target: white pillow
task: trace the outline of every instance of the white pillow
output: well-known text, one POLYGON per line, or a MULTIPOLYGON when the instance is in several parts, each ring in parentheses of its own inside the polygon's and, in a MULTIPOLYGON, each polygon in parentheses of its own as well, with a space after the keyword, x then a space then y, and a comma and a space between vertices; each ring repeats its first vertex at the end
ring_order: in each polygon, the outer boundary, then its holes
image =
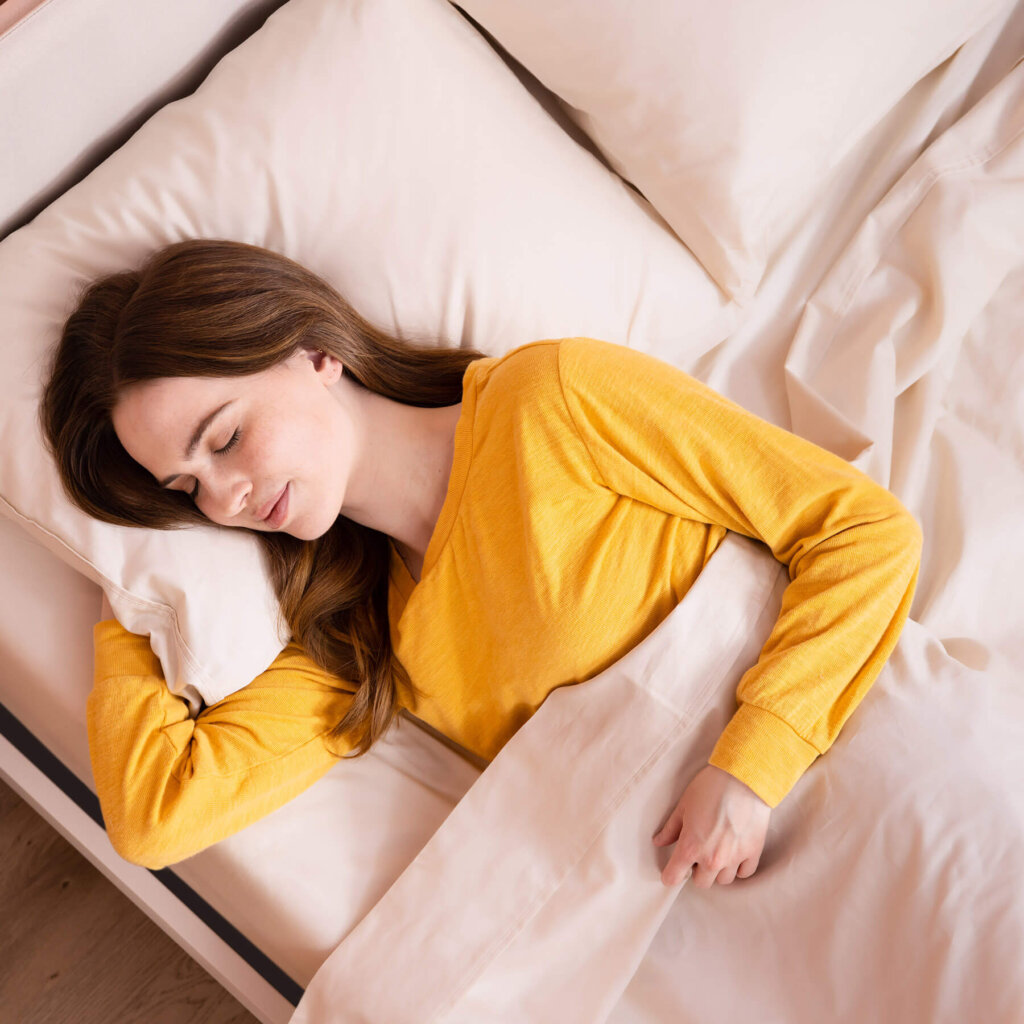
POLYGON ((673 0, 637 5, 611 0, 518 0, 460 0, 460 5, 563 101, 612 165, 649 199, 722 287, 742 303, 754 292, 773 250, 818 193, 829 171, 915 82, 949 56, 1002 5, 998 0, 818 0, 673 0))
POLYGON ((0 420, 0 507, 58 555, 105 587, 121 623, 149 636, 174 693, 212 703, 244 685, 267 666, 287 639, 277 624, 277 608, 253 535, 211 527, 165 532, 120 528, 91 520, 65 500, 37 425, 37 402, 48 354, 82 284, 95 276, 138 264, 150 250, 187 237, 229 237, 278 250, 326 277, 368 317, 393 331, 498 352, 541 337, 588 334, 637 345, 687 365, 726 335, 731 318, 727 302, 699 265, 636 194, 557 127, 469 22, 443 0, 293 0, 219 64, 195 95, 162 109, 119 151, 25 227, 0 243, 0 319, 5 329, 0 420))
POLYGON ((172 96, 184 94, 213 63, 213 55, 244 39, 280 0, 205 0, 199 3, 168 3, 162 0, 3 0, 0 10, 0 97, 0 135, 7 158, 0 160, 0 238, 79 179, 91 167, 172 96))

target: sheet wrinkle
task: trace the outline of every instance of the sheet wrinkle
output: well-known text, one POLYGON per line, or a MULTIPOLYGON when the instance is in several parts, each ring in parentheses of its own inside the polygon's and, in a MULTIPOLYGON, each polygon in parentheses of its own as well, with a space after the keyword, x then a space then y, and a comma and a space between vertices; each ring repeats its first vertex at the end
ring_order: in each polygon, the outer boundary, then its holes
MULTIPOLYGON (((643 796, 649 779, 678 761, 668 753, 686 748, 688 738, 699 735, 725 680, 734 680, 726 698, 735 704, 736 666, 763 642, 774 620, 773 598, 780 599, 787 575, 767 550, 753 541, 734 534, 727 536, 682 602, 645 640, 605 672, 586 683, 557 690, 507 744, 402 877, 334 953, 315 978, 293 1021, 319 1021, 315 1007, 325 1007, 375 964, 378 976, 372 993, 361 994, 358 1006, 346 1000, 354 1019, 401 1021, 445 1020, 541 916, 600 843, 613 819, 643 796), (512 850, 503 852, 503 880, 481 878, 482 865, 493 861, 486 851, 502 828, 516 836, 512 850), (401 997, 381 975, 377 943, 386 943, 401 978, 401 997), (419 920, 428 890, 446 911, 445 923, 419 920), (474 893, 473 907, 457 907, 454 920, 447 887, 460 890, 468 884, 474 893), (725 592, 721 580, 744 565, 749 571, 725 592), (546 776, 543 797, 528 784, 531 771, 546 776), (444 951, 437 952, 437 929, 459 933, 461 940, 446 935, 444 951), (756 622, 763 636, 736 642, 756 622), (427 934, 435 935, 431 954, 422 953, 427 934), (459 955, 450 946, 465 943, 459 955)), ((654 893, 661 901, 674 898, 654 872, 654 893)), ((638 827, 633 842, 648 843, 650 829, 638 827)), ((655 925, 649 922, 640 930, 653 936, 655 925)), ((657 852, 646 849, 653 871, 657 852)))

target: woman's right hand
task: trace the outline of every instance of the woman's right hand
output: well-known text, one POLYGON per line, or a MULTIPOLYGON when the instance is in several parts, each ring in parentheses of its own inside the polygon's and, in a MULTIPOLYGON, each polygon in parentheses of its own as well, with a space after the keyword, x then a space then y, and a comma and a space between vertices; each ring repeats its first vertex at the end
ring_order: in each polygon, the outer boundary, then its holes
POLYGON ((755 872, 765 844, 771 807, 743 782, 723 770, 709 764, 704 766, 690 782, 669 818, 652 839, 656 846, 677 845, 662 873, 664 885, 678 885, 692 875, 693 883, 700 888, 710 888, 713 884, 728 885, 736 878, 747 878, 755 872))
POLYGON ((101 615, 101 621, 105 621, 109 619, 116 619, 116 617, 109 602, 105 592, 102 593, 101 615))

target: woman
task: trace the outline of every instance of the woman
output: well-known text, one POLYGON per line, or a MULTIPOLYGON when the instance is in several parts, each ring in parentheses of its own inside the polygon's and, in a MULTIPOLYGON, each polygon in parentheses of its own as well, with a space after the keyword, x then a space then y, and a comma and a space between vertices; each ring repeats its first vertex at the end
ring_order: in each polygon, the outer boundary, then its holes
POLYGON ((67 322, 44 397, 42 420, 69 496, 88 512, 109 522, 161 528, 203 520, 254 531, 266 546, 293 643, 249 686, 189 720, 184 703, 167 691, 147 642, 107 619, 96 627, 96 684, 88 702, 89 748, 110 838, 125 857, 155 867, 183 858, 266 814, 311 784, 344 753, 365 751, 403 707, 478 757, 491 759, 556 686, 590 679, 633 647, 678 604, 729 529, 762 540, 789 569, 791 584, 762 655, 740 680, 738 711, 652 841, 676 846, 663 872, 664 883, 728 884, 756 870, 771 812, 815 757, 827 750, 891 653, 909 610, 920 561, 921 531, 896 498, 840 458, 757 418, 671 366, 628 349, 588 339, 535 342, 499 358, 400 343, 367 324, 323 281, 282 256, 239 243, 196 240, 155 253, 142 268, 94 283, 67 322))

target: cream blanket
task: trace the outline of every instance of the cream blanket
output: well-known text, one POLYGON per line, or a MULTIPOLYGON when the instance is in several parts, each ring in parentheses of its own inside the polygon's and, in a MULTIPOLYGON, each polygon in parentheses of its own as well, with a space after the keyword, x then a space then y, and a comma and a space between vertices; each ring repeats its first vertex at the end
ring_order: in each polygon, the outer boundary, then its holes
POLYGON ((731 535, 674 613, 634 651, 594 681, 556 691, 473 786, 409 868, 323 964, 293 1018, 297 1024, 335 1021, 641 1023, 715 1021, 1018 1022, 1024 1018, 1024 646, 1020 607, 1024 487, 1024 64, 1019 66, 925 153, 878 207, 812 298, 785 363, 793 429, 841 453, 893 489, 923 523, 926 548, 915 606, 894 655, 832 749, 815 763, 775 812, 759 871, 727 888, 666 890, 658 876, 666 855, 649 841, 733 711, 735 685, 771 628, 786 575, 762 546, 731 535))
POLYGON ((592 682, 556 691, 485 772, 405 873, 320 968, 292 1020, 298 1024, 358 1021, 409 1024, 495 1021, 540 1024, 736 1019, 761 1006, 760 1020, 965 1021, 985 1006, 988 1020, 1010 1022, 1024 1001, 1024 968, 1010 951, 1024 949, 1024 889, 1015 878, 1024 850, 1020 780, 1024 775, 1024 707, 1013 686, 960 665, 919 625, 910 622, 889 664, 839 740, 776 810, 761 868, 752 878, 718 890, 666 889, 658 876, 665 857, 649 839, 707 754, 732 711, 736 684, 772 627, 788 576, 761 545, 730 534, 673 615, 631 653, 592 682))
POLYGON ((736 684, 768 635, 777 616, 787 575, 763 545, 729 534, 680 606, 636 648, 594 680, 555 691, 487 769, 405 873, 321 968, 293 1019, 408 1022, 506 1020, 591 1022, 605 1019, 627 984, 647 946, 679 893, 659 881, 665 856, 650 840, 727 720, 736 684))

